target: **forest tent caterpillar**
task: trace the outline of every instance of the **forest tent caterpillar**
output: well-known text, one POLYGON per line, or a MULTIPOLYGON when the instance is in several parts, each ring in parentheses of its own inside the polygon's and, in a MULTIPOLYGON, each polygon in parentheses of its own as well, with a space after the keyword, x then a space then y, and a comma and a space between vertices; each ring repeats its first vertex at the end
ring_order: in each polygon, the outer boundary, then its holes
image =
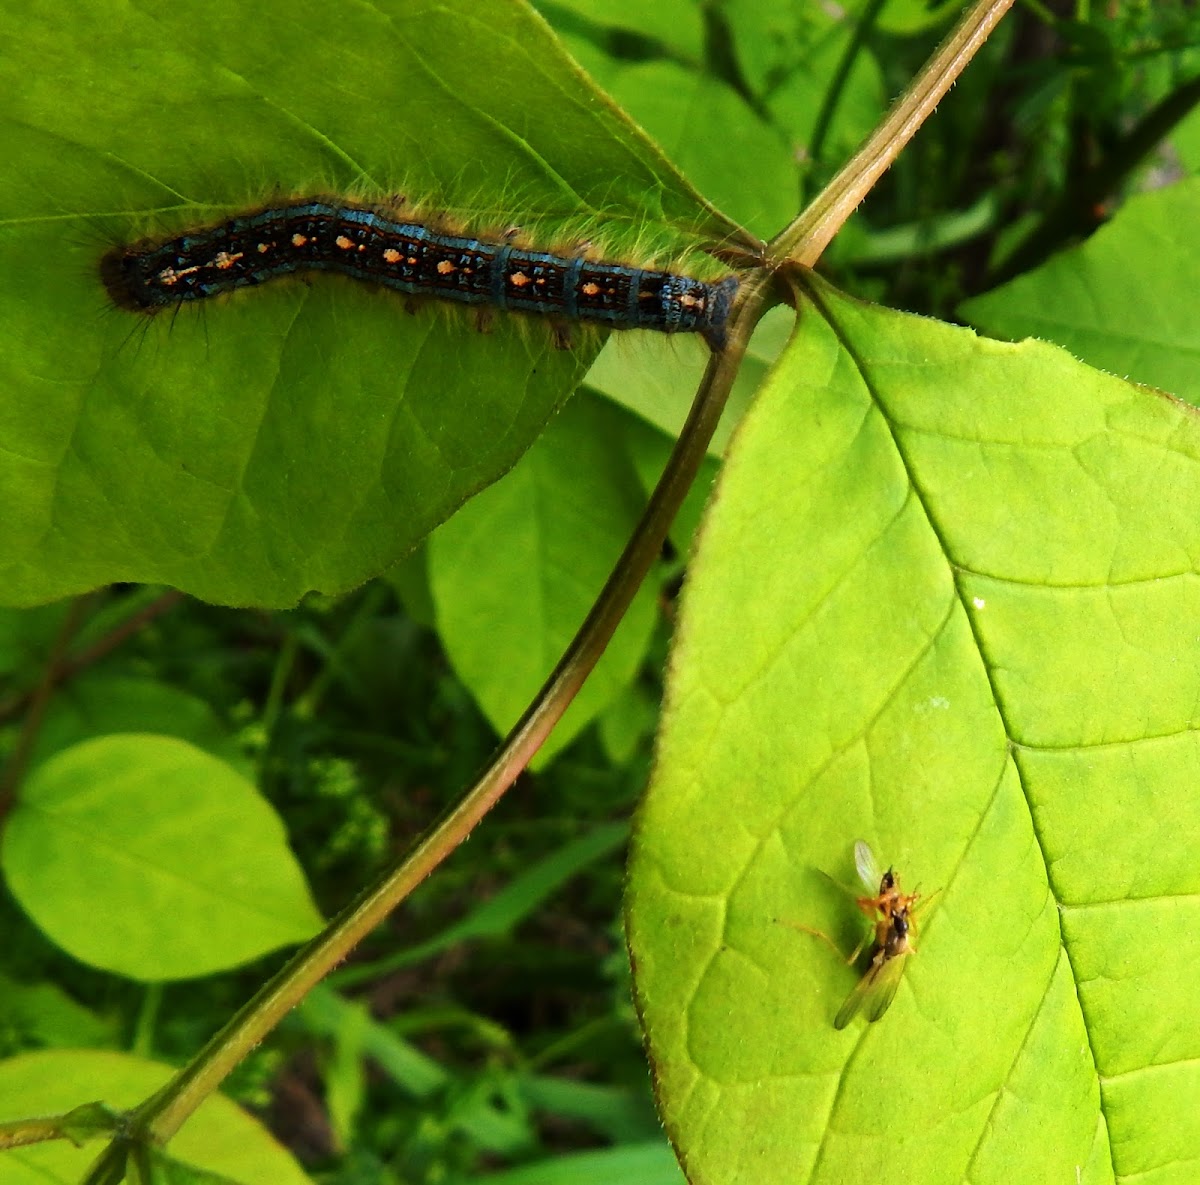
POLYGON ((418 296, 429 296, 461 303, 598 323, 609 328, 701 333, 714 351, 724 349, 727 319, 739 285, 736 275, 710 282, 671 272, 555 254, 516 246, 506 237, 494 241, 440 232, 421 222, 397 220, 372 209, 315 198, 246 215, 164 241, 114 248, 101 261, 101 276, 115 306, 150 313, 305 270, 333 271, 418 296))

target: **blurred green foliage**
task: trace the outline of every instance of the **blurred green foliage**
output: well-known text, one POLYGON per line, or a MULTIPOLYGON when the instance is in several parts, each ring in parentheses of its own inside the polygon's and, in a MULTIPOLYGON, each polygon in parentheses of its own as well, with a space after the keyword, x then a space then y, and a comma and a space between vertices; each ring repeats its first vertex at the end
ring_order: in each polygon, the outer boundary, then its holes
MULTIPOLYGON (((651 764, 651 738, 679 584, 699 511, 693 506, 649 589, 632 658, 549 764, 520 780, 476 835, 227 1083, 227 1093, 260 1115, 317 1180, 333 1185, 444 1185, 679 1181, 657 1124, 632 1004, 620 922, 623 837, 651 764)), ((462 581, 478 558, 464 547, 464 518, 384 576, 337 600, 312 595, 288 613, 219 609, 151 588, 113 587, 76 604, 0 610, 0 752, 9 762, 0 811, 52 755, 93 738, 132 733, 166 735, 252 781, 278 817, 319 910, 329 916, 459 794, 490 754, 501 717, 527 698, 537 677, 486 661, 486 630, 462 641, 462 581), (476 655, 456 671, 439 624, 456 608, 456 645, 476 655)), ((1019 6, 835 243, 824 265, 844 289, 911 310, 948 317, 963 300, 1081 240, 1131 192, 1200 165, 1200 125, 1180 98, 1200 71, 1200 18, 1190 3, 1019 6)), ((771 236, 832 174, 936 45, 956 4, 870 3, 548 0, 539 7, 574 55, 720 209, 761 236, 771 236)), ((37 927, 6 885, 0 889, 0 1054, 47 1050, 124 1050, 172 1064, 190 1057, 284 957, 265 939, 252 961, 209 975, 119 975, 74 959, 37 927)), ((592 475, 608 473, 622 500, 660 464, 681 408, 650 409, 655 394, 629 393, 645 370, 676 365, 669 349, 646 360, 610 346, 590 386, 606 428, 592 475)), ((514 581, 489 611, 529 627, 525 590, 514 581)), ((522 460, 493 496, 529 477, 522 465, 566 465, 548 432, 545 457, 522 460)), ((573 563, 533 545, 527 580, 542 588, 551 566, 573 563)), ((552 606, 579 620, 578 588, 552 606)), ((559 624, 537 643, 557 646, 566 627, 559 624)))

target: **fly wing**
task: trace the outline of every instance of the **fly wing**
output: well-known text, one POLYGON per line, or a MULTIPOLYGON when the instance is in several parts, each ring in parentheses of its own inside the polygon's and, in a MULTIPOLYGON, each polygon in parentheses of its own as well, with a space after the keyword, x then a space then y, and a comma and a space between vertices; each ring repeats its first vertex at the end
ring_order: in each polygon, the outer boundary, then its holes
POLYGON ((834 1029, 843 1030, 858 1012, 869 989, 874 967, 872 967, 857 983, 840 1008, 834 1020, 834 1029))
POLYGON ((838 1030, 844 1029, 861 1008, 869 1024, 881 1018, 893 1001, 907 960, 907 952, 889 957, 884 949, 878 949, 873 957, 871 965, 848 996, 834 1019, 834 1027, 838 1030))
POLYGON ((854 847, 855 864, 861 882, 872 896, 880 892, 882 874, 875 856, 869 844, 863 840, 857 840, 854 847))
POLYGON ((862 1004, 866 1019, 870 1024, 880 1019, 889 1008, 896 994, 907 960, 907 953, 887 958, 878 970, 862 1004))

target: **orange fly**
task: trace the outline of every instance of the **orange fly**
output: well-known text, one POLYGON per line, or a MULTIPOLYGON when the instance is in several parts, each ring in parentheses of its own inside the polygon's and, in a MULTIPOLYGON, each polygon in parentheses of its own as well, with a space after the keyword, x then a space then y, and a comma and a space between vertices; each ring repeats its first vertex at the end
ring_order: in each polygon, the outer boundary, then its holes
POLYGON ((861 1009, 867 1021, 872 1023, 882 1017, 892 1003, 902 976, 906 959, 915 951, 911 938, 914 923, 907 906, 877 920, 870 965, 839 1010, 834 1020, 834 1029, 842 1030, 861 1009))
POLYGON ((921 896, 917 893, 905 894, 900 891, 898 874, 891 867, 881 873, 873 851, 865 841, 860 840, 855 843, 855 864, 861 883, 874 895, 856 898, 858 907, 874 922, 891 916, 897 913, 909 913, 921 896))
MULTIPOLYGON (((864 840, 855 843, 855 864, 860 880, 871 895, 856 897, 857 905, 873 924, 873 931, 864 937, 846 962, 853 963, 868 940, 873 939, 868 967, 837 1013, 834 1022, 835 1029, 843 1029, 861 1009, 868 1023, 876 1021, 886 1012, 895 996, 908 957, 916 951, 911 937, 915 932, 914 908, 921 895, 901 893, 898 876, 891 867, 881 873, 872 849, 864 840)), ((796 927, 823 939, 837 950, 836 945, 825 933, 802 926, 796 927)))

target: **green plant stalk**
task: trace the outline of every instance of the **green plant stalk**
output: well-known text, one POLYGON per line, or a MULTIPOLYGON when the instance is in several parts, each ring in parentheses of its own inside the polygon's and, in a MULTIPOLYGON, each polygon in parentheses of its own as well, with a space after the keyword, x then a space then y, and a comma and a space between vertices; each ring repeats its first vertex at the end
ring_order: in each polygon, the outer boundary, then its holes
POLYGON ((50 1116, 24 1119, 0 1123, 0 1151, 58 1139, 66 1139, 61 1116, 50 1116))
POLYGON ((67 1116, 63 1115, 28 1118, 0 1123, 0 1150, 7 1150, 52 1140, 71 1139, 65 1127, 67 1116))
POLYGON ((864 144, 812 202, 768 247, 767 260, 776 266, 788 260, 812 268, 827 245, 930 114, 1012 4, 1014 0, 979 0, 967 11, 864 144))
POLYGON ((63 1139, 78 1144, 101 1133, 109 1133, 121 1127, 121 1116, 103 1103, 94 1102, 80 1105, 63 1114, 51 1116, 28 1118, 0 1123, 0 1151, 50 1140, 63 1139))
MULTIPOLYGON (((638 526, 588 616, 544 687, 502 744, 486 770, 466 795, 421 838, 410 852, 353 900, 322 933, 303 947, 168 1084, 131 1113, 126 1139, 160 1143, 167 1141, 237 1065, 369 931, 375 927, 461 843, 519 775, 559 719, 601 655, 641 583, 657 557, 669 527, 703 460, 754 326, 767 301, 770 280, 761 276, 750 279, 731 323, 729 346, 711 359, 687 421, 638 526)), ((98 1185, 112 1169, 119 1150, 113 1145, 103 1151, 84 1181, 84 1185, 98 1185)))
POLYGON ((274 665, 261 719, 263 732, 266 742, 259 757, 260 764, 265 762, 280 718, 287 685, 294 669, 299 647, 295 629, 289 628, 284 637, 274 665))
POLYGON ((164 994, 164 985, 161 981, 147 984, 137 1016, 130 1051, 140 1057, 152 1058, 154 1053, 155 1037, 164 994))

